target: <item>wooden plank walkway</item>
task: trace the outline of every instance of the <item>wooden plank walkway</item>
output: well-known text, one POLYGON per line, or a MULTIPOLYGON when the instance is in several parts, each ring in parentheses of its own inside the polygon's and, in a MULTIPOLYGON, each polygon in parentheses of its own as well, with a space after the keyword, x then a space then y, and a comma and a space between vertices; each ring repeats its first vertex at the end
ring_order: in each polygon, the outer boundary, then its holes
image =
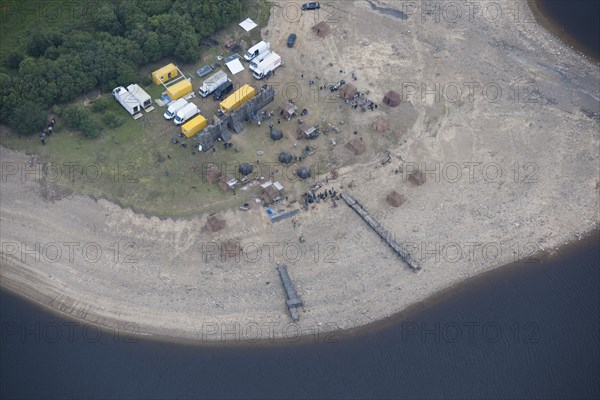
POLYGON ((378 233, 392 248, 413 270, 417 271, 421 269, 419 263, 411 257, 407 251, 403 249, 401 245, 394 240, 391 234, 384 229, 374 218, 370 216, 360 203, 351 196, 342 192, 341 196, 351 208, 355 210, 367 223, 370 227, 378 233))
POLYGON ((303 306, 303 302, 296 293, 289 276, 285 265, 276 267, 280 277, 287 297, 286 304, 288 308, 293 321, 296 322, 300 319, 299 318, 296 307, 303 306))
POLYGON ((299 209, 295 209, 284 214, 279 215, 272 218, 271 217, 271 222, 273 223, 278 222, 282 220, 286 219, 295 215, 299 212, 299 209))

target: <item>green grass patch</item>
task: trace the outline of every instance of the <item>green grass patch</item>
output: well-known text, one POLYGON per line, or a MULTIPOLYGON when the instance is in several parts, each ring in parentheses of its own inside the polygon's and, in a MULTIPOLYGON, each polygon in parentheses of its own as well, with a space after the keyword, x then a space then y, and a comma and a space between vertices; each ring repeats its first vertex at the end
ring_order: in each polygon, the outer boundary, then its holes
MULTIPOLYGON (((284 140, 272 141, 269 136, 268 122, 261 125, 245 123, 246 130, 233 136, 232 143, 240 150, 224 149, 221 143, 217 143, 215 152, 200 152, 192 148, 193 141, 188 139, 188 148, 172 144, 169 139, 179 133, 179 128, 162 117, 165 107, 159 108, 134 121, 110 95, 104 95, 110 101, 105 112, 91 114, 101 122, 108 112, 124 118, 124 124, 114 129, 104 124, 99 138, 86 140, 80 133, 69 130, 61 119, 57 118, 56 133, 47 139, 44 147, 37 136, 27 137, 5 134, 0 139, 0 143, 8 147, 38 156, 41 162, 50 162, 63 173, 57 184, 79 193, 97 198, 105 198, 137 211, 162 217, 184 217, 206 212, 213 212, 237 206, 251 199, 257 188, 252 188, 247 191, 237 190, 235 195, 230 192, 224 192, 218 185, 206 182, 202 177, 202 169, 208 162, 226 166, 228 171, 235 172, 240 163, 272 163, 275 176, 286 188, 289 193, 299 192, 304 184, 296 180, 289 182, 284 179, 284 167, 276 165, 279 152, 284 150, 299 155, 305 142, 292 140, 297 125, 295 119, 289 122, 284 120, 281 125, 274 124, 285 132, 284 140), (71 180, 67 173, 72 164, 75 172, 71 180), (260 156, 256 153, 260 150, 265 153, 260 156)), ((209 110, 217 105, 210 100, 207 104, 200 104, 204 115, 210 119, 209 110)), ((320 161, 316 155, 302 164, 311 165, 320 161)), ((296 165, 287 170, 287 175, 293 178, 296 165)), ((266 109, 274 109, 276 103, 271 103, 266 109)), ((264 172, 265 179, 271 178, 264 172)))
MULTIPOLYGON (((235 173, 240 163, 270 163, 274 177, 284 185, 288 194, 299 194, 308 184, 295 178, 294 172, 298 165, 287 168, 277 164, 278 152, 285 151, 300 156, 303 147, 308 144, 319 146, 319 152, 301 164, 308 166, 320 165, 322 171, 331 152, 327 144, 327 138, 310 143, 296 140, 296 120, 284 121, 278 126, 276 116, 272 123, 284 132, 284 140, 271 141, 267 121, 260 127, 255 124, 244 123, 245 131, 240 134, 233 134, 232 144, 239 150, 225 149, 219 141, 216 145, 217 152, 198 152, 192 140, 187 139, 188 148, 172 144, 170 139, 180 133, 180 128, 163 118, 164 108, 153 104, 156 109, 135 121, 109 93, 89 105, 89 117, 101 126, 99 137, 88 139, 65 125, 64 118, 58 117, 53 136, 48 137, 44 146, 37 136, 23 137, 4 131, 0 137, 0 144, 34 155, 42 162, 50 163, 61 172, 60 179, 54 179, 57 185, 69 188, 78 193, 117 202, 136 211, 163 217, 183 217, 230 208, 249 201, 257 191, 256 186, 245 191, 238 188, 235 194, 223 191, 218 185, 206 182, 202 176, 203 167, 210 162, 226 166, 229 172, 235 173)), ((252 2, 258 9, 256 22, 260 25, 249 33, 239 33, 240 27, 231 28, 239 40, 245 34, 248 42, 253 43, 260 40, 260 29, 268 23, 271 4, 265 1, 252 2)), ((202 80, 194 74, 199 66, 214 62, 218 54, 227 53, 221 45, 204 49, 204 60, 191 65, 178 65, 187 76, 191 77, 195 91, 202 80)), ((210 98, 194 100, 210 123, 217 104, 210 98)), ((165 89, 162 85, 149 84, 143 86, 153 99, 160 98, 165 89)), ((163 60, 155 65, 144 66, 140 71, 140 76, 147 76, 153 70, 172 61, 163 60)), ((274 110, 281 100, 279 94, 275 101, 267 106, 266 110, 274 110)), ((222 31, 217 37, 221 42, 229 32, 222 31)), ((26 21, 22 29, 32 25, 35 21, 26 21)), ((63 113, 69 105, 59 105, 63 113)), ((263 175, 267 180, 271 178, 263 169, 263 175)), ((38 2, 31 0, 27 4, 38 2)))

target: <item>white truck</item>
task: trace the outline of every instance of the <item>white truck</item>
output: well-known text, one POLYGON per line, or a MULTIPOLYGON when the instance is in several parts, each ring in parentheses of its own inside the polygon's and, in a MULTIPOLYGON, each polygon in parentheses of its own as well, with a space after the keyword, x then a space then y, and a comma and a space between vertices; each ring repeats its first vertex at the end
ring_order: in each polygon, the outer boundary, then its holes
POLYGON ((164 118, 168 120, 173 119, 178 111, 182 108, 188 104, 189 103, 185 100, 186 99, 180 98, 169 105, 166 112, 163 114, 164 118))
POLYGON ((136 99, 143 109, 147 109, 152 105, 152 101, 150 96, 137 84, 131 84, 127 87, 127 91, 136 99))
POLYGON ((138 101, 124 88, 124 87, 120 86, 114 89, 113 89, 112 93, 114 97, 127 111, 129 113, 133 116, 141 112, 140 105, 138 101))
POLYGON ((260 54, 264 52, 270 48, 270 43, 263 41, 261 41, 250 48, 244 56, 247 62, 252 60, 260 54))
POLYGON ((260 63, 261 62, 271 54, 271 51, 269 50, 266 51, 260 54, 251 61, 249 65, 249 69, 253 72, 260 63))
POLYGON ((186 105, 177 112, 174 121, 175 125, 181 125, 193 117, 197 115, 200 111, 196 105, 192 103, 189 103, 186 105))
POLYGON ((282 61, 280 56, 273 51, 269 56, 264 59, 255 69, 253 73, 254 78, 258 80, 262 79, 273 74, 274 70, 281 65, 282 61))
POLYGON ((199 89, 199 93, 202 97, 206 97, 212 93, 221 85, 227 81, 227 74, 223 70, 219 70, 219 71, 204 81, 202 85, 199 89))

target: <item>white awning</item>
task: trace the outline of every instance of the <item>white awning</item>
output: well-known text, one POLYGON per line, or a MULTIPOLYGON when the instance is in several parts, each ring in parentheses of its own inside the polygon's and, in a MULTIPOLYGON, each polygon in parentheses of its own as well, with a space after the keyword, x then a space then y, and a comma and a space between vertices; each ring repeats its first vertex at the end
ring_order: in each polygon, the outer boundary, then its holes
POLYGON ((244 68, 239 59, 237 57, 236 59, 231 61, 226 64, 229 69, 233 75, 234 75, 244 70, 244 68))
POLYGON ((257 24, 249 18, 248 18, 245 20, 238 24, 247 32, 251 30, 257 26, 257 24))

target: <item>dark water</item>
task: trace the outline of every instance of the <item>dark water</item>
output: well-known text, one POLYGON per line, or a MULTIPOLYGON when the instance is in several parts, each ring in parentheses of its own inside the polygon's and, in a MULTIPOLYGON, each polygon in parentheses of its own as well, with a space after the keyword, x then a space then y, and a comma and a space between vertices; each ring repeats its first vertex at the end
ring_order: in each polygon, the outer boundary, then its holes
POLYGON ((61 397, 214 398, 304 398, 308 397, 333 398, 489 398, 508 397, 531 398, 600 398, 600 323, 600 248, 597 233, 584 247, 538 265, 517 265, 492 272, 417 308, 409 316, 344 337, 335 343, 272 344, 226 347, 190 346, 149 342, 125 343, 123 339, 104 332, 97 343, 91 343, 97 331, 74 329, 72 341, 64 322, 7 293, 0 293, 0 317, 2 325, 2 349, 0 359, 0 394, 2 398, 24 397, 49 398, 61 397))
POLYGON ((537 4, 540 10, 547 19, 555 26, 552 30, 560 36, 564 38, 570 44, 574 45, 582 51, 597 60, 600 60, 600 1, 596 0, 537 0, 537 4))

